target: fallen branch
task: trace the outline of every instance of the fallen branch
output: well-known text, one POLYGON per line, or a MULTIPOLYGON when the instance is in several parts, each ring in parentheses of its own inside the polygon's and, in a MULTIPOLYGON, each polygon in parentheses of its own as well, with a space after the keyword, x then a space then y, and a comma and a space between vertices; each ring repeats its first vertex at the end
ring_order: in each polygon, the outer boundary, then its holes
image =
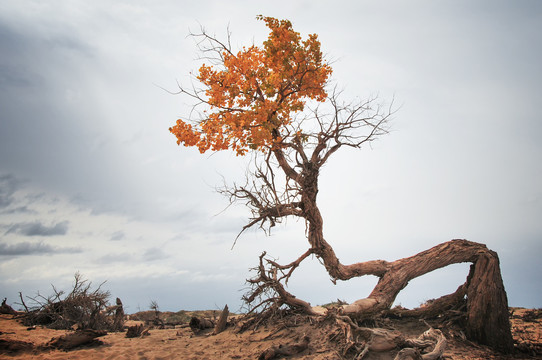
POLYGON ((21 306, 22 304, 25 309, 25 312, 28 313, 29 311, 29 310, 25 302, 24 301, 23 297, 22 292, 19 292, 19 296, 21 301, 21 306))
POLYGON ((98 345, 102 343, 98 341, 97 342, 96 338, 106 335, 107 331, 100 330, 102 331, 87 329, 85 330, 77 331, 72 333, 55 338, 51 339, 45 346, 47 347, 59 349, 64 350, 70 350, 77 347, 85 345, 98 345))
POLYGON ((137 325, 129 326, 126 333, 125 337, 127 338, 131 338, 142 337, 146 335, 144 334, 148 334, 148 328, 143 327, 143 324, 141 324, 137 325))
POLYGON ((198 334, 201 331, 207 329, 213 328, 215 325, 213 321, 204 318, 200 318, 193 316, 195 317, 192 317, 189 323, 189 325, 194 334, 198 334))
POLYGON ((280 356, 289 356, 301 353, 308 348, 308 345, 311 339, 307 336, 305 336, 301 342, 289 345, 284 345, 274 346, 264 351, 258 358, 258 360, 268 360, 276 358, 280 356))

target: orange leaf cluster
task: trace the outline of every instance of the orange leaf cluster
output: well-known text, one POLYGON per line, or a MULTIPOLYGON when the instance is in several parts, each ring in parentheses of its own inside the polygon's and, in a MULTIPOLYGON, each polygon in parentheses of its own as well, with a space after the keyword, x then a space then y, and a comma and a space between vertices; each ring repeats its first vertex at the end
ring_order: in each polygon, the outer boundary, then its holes
POLYGON ((320 48, 320 43, 315 34, 309 35, 306 40, 302 40, 300 34, 294 31, 290 21, 258 16, 258 20, 263 20, 271 31, 268 38, 261 47, 253 46, 243 49, 236 54, 224 49, 223 54, 223 66, 219 69, 212 66, 202 65, 196 78, 203 84, 206 98, 202 100, 211 108, 204 118, 194 125, 179 119, 175 125, 169 129, 177 138, 177 143, 187 146, 197 146, 200 152, 232 149, 240 156, 251 150, 261 150, 282 145, 281 129, 291 123, 293 114, 303 110, 306 99, 324 101, 327 96, 324 86, 332 71, 331 67, 324 61, 320 48))

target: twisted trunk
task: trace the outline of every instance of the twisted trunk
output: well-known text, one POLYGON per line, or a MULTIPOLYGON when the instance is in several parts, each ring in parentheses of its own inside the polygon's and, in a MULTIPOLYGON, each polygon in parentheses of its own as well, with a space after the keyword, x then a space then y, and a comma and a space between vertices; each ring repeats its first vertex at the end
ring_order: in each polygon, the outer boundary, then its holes
POLYGON ((399 292, 413 279, 440 268, 453 264, 467 262, 472 263, 466 282, 452 294, 444 296, 420 312, 425 314, 442 312, 466 300, 467 310, 467 335, 470 339, 505 352, 513 351, 513 342, 510 328, 507 298, 500 271, 499 259, 496 253, 488 249, 485 245, 465 240, 452 240, 410 257, 391 262, 378 260, 345 265, 340 262, 331 246, 323 237, 323 220, 317 204, 319 166, 311 161, 304 162, 300 174, 285 166, 285 157, 277 156, 279 164, 302 188, 300 208, 308 224, 308 240, 311 246, 310 252, 320 258, 333 281, 344 280, 365 275, 373 275, 379 277, 379 281, 368 298, 359 300, 343 307, 343 313, 350 315, 358 315, 387 310, 391 307, 399 292))
POLYGON ((315 251, 322 259, 331 276, 346 275, 354 277, 358 270, 364 269, 360 272, 371 272, 375 275, 382 272, 380 279, 368 298, 359 300, 342 308, 344 313, 353 316, 382 311, 390 308, 399 292, 407 285, 410 280, 435 270, 451 264, 466 262, 472 263, 470 271, 465 284, 459 287, 455 293, 444 296, 434 301, 432 305, 423 310, 420 310, 420 314, 440 313, 464 301, 466 296, 467 312, 467 338, 485 344, 503 352, 510 352, 514 349, 509 320, 507 297, 501 276, 498 255, 494 252, 488 249, 485 245, 465 240, 452 240, 408 258, 401 259, 391 263, 379 262, 372 262, 356 264, 349 266, 340 265, 336 257, 330 258, 330 252, 321 252, 315 251), (340 269, 355 270, 348 272, 340 269))
MULTIPOLYGON (((374 310, 388 309, 392 304, 398 293, 407 285, 410 280, 442 267, 456 263, 468 262, 472 263, 466 283, 453 294, 438 299, 426 311, 444 310, 463 300, 466 295, 467 313, 467 336, 471 339, 505 352, 510 352, 513 348, 513 342, 510 328, 507 298, 500 271, 499 259, 497 253, 488 249, 485 245, 465 240, 452 240, 408 258, 398 260, 389 264, 389 269, 380 279, 368 298, 375 300, 374 310)), ((354 304, 345 308, 345 312, 354 312, 358 310, 354 304)))

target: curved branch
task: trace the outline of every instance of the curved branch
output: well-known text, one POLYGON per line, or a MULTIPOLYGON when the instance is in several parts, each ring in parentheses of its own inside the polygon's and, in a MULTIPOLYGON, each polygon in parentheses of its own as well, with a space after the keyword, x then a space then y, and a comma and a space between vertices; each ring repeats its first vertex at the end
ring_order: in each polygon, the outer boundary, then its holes
POLYGON ((281 169, 283 170, 287 177, 297 182, 298 184, 300 181, 300 174, 291 167, 284 155, 283 151, 280 149, 273 149, 272 151, 281 169))

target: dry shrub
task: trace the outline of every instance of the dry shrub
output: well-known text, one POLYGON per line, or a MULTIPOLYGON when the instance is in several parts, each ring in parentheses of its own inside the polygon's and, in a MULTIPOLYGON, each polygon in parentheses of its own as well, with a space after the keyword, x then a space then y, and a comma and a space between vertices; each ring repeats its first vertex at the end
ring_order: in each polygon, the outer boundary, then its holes
MULTIPOLYGON (((92 283, 86 279, 85 280, 79 272, 74 275, 75 280, 72 289, 67 293, 52 286, 54 294, 46 297, 38 293, 36 297, 28 297, 31 302, 30 308, 23 317, 23 324, 27 326, 38 325, 43 325, 53 329, 68 329, 73 328, 117 331, 122 329, 122 322, 119 323, 119 315, 122 316, 122 303, 117 298, 117 305, 112 306, 108 306, 110 292, 102 289, 101 288, 104 283, 100 284, 97 288, 92 289, 92 283), (114 312, 118 313, 115 317, 110 315, 114 312)), ((21 296, 21 300, 25 308, 28 309, 21 296)))

